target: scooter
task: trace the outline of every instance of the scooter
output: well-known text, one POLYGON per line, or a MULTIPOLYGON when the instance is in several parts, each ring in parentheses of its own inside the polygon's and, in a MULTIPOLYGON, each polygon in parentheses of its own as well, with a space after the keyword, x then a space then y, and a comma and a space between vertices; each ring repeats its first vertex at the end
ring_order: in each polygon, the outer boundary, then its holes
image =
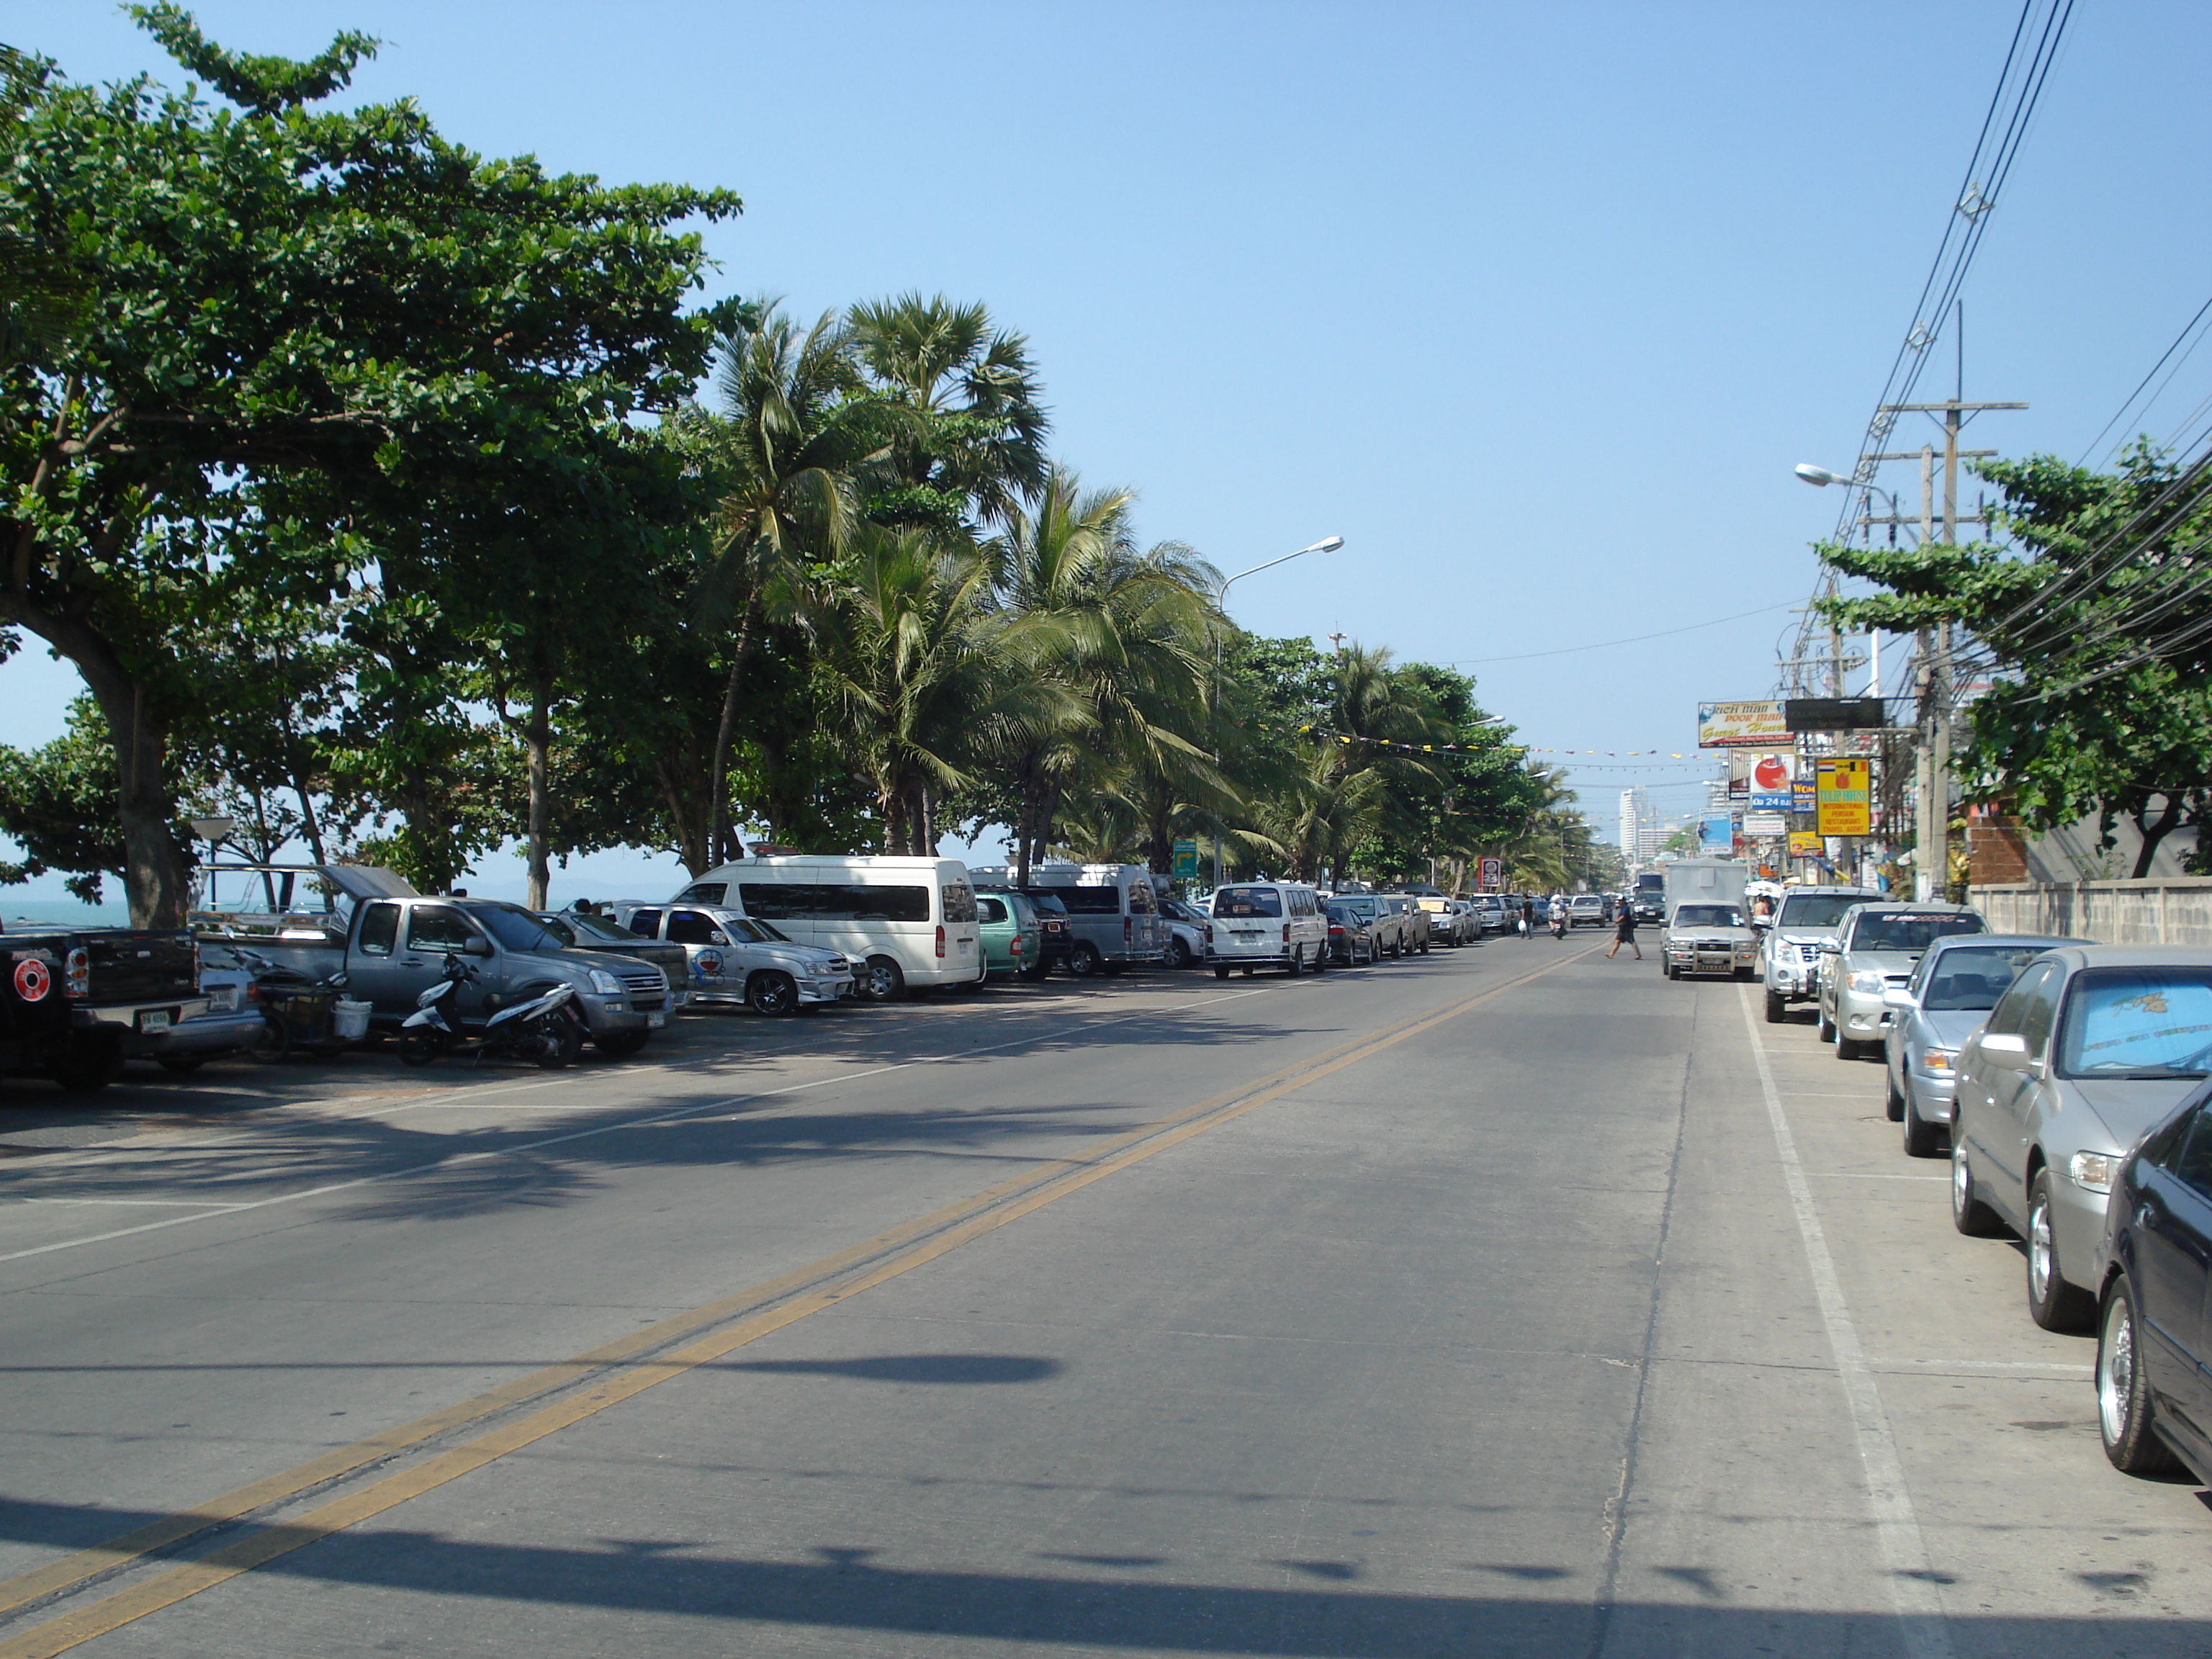
POLYGON ((548 1070, 566 1067, 574 1060, 582 1045, 579 1021, 568 1005, 575 996, 572 986, 558 985, 494 1013, 477 1036, 464 1035, 455 1003, 463 985, 479 981, 479 972, 457 955, 448 952, 441 979, 418 995, 416 1012, 403 1021, 398 1037, 400 1060, 409 1066, 421 1066, 447 1052, 473 1054, 480 1063, 485 1057, 524 1059, 548 1070))
POLYGON ((349 975, 341 969, 317 981, 244 945, 229 945, 223 947, 255 976, 252 994, 264 1015, 264 1030, 246 1051, 251 1059, 268 1064, 284 1059, 295 1047, 309 1048, 327 1060, 350 1046, 335 1033, 336 1006, 349 983, 349 975))
POLYGON ((1556 939, 1564 940, 1567 936, 1570 922, 1569 914, 1564 910, 1555 910, 1552 919, 1551 929, 1556 939))

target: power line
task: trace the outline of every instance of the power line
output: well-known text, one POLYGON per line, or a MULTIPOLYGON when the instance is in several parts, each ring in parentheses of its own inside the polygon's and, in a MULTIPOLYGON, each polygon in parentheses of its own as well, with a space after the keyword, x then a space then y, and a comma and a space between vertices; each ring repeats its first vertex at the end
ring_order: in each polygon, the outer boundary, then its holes
POLYGON ((1791 608, 1793 602, 1784 601, 1778 604, 1679 628, 1613 641, 1516 655, 1469 659, 1447 659, 1437 665, 1456 666, 1522 660, 1610 648, 1613 647, 1677 635, 1791 608))
MULTIPOLYGON (((2121 421, 2154 378, 2212 311, 2212 296, 2209 298, 2157 360, 2077 460, 2076 466, 2085 463, 2090 454, 2095 452, 2105 438, 2121 421)), ((2150 401, 2154 404, 2157 400, 2154 395, 2150 401)), ((2176 363, 2177 373, 2182 364, 2176 363)), ((2165 389, 2161 385, 2160 396, 2165 389)))

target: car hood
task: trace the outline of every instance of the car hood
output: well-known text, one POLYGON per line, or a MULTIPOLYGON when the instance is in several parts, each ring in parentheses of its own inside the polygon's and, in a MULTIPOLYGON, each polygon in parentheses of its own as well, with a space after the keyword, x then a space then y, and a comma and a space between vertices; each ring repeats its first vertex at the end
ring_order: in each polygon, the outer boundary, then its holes
POLYGON ((2102 1124, 2111 1139, 2102 1150, 2124 1153, 2173 1109, 2203 1081, 2192 1079, 2067 1079, 2059 1081, 2102 1124))
POLYGON ((1755 931, 1747 927, 1739 928, 1723 927, 1698 926, 1671 927, 1668 936, 1674 939, 1696 941, 1722 940, 1755 943, 1757 939, 1755 931))
POLYGON ((612 971, 626 966, 666 975, 659 964, 625 954, 598 951, 584 948, 562 947, 552 950, 510 953, 507 958, 511 970, 519 966, 527 970, 540 968, 559 973, 580 986, 588 986, 591 970, 612 971))
POLYGON ((748 943, 734 948, 742 950, 749 956, 804 970, 817 971, 834 961, 849 963, 842 952, 822 947, 779 942, 769 944, 748 943))
POLYGON ((1878 971, 1886 975, 1910 975, 1919 961, 1918 954, 1911 952, 1863 951, 1849 953, 1840 964, 1848 971, 1878 971))
POLYGON ((1802 945, 1816 945, 1837 941, 1840 936, 1837 931, 1795 927, 1785 930, 1775 929, 1774 937, 1782 943, 1802 945))

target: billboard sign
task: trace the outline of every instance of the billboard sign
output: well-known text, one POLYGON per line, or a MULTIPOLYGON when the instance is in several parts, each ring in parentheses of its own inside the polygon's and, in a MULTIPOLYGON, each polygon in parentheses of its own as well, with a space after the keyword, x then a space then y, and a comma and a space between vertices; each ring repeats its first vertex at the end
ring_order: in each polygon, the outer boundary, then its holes
POLYGON ((1864 836, 1870 833, 1869 763, 1864 758, 1840 757, 1820 760, 1816 764, 1817 830, 1823 836, 1864 836))
POLYGON ((1485 891, 1500 891, 1504 885, 1504 861, 1501 857, 1490 856, 1480 858, 1479 870, 1479 887, 1485 891))
POLYGON ((1882 698, 1846 698, 1843 699, 1790 699, 1784 705, 1787 729, 1791 732, 1840 732, 1882 727, 1887 725, 1882 698))
POLYGON ((1748 806, 1751 811, 1764 812, 1786 812, 1794 809, 1793 785, 1796 763, 1795 753, 1786 750, 1759 753, 1750 757, 1748 806))
POLYGON ((1808 831, 1791 831, 1790 836, 1790 856, 1793 858, 1820 858, 1825 856, 1825 847, 1823 839, 1818 833, 1808 831))
POLYGON ((1800 779, 1792 783, 1790 811, 1805 813, 1814 813, 1817 809, 1817 794, 1815 783, 1811 779, 1800 779))
POLYGON ((1173 844, 1173 876, 1181 882, 1194 880, 1198 874, 1198 850, 1195 840, 1176 840, 1173 844))
POLYGON ((1790 736, 1781 701, 1699 702, 1698 707, 1698 747, 1785 749, 1790 746, 1790 736))
POLYGON ((1704 814, 1700 820, 1700 849, 1709 854, 1727 855, 1734 850, 1735 816, 1727 811, 1704 814))
POLYGON ((1789 832, 1785 814, 1778 812, 1753 811, 1746 815, 1744 821, 1744 834, 1750 839, 1778 839, 1789 832))

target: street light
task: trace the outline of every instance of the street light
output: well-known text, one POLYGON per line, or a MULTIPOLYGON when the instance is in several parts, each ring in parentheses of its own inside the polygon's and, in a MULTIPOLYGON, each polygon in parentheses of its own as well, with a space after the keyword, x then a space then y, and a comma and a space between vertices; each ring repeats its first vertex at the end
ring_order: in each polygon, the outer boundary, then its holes
MULTIPOLYGON (((1225 603, 1228 589, 1234 582, 1309 554, 1333 552, 1345 546, 1342 537, 1332 535, 1303 548, 1224 578, 1217 586, 1216 646, 1212 717, 1213 733, 1213 763, 1218 773, 1221 762, 1218 712, 1223 669, 1222 626, 1225 619, 1225 603)), ((1212 886, 1218 890, 1222 881, 1222 825, 1218 815, 1213 839, 1212 886)))
POLYGON ((1820 488, 1837 483, 1847 486, 1857 484, 1874 495, 1881 495, 1889 504, 1893 518, 1901 517, 1895 496, 1869 482, 1862 484, 1855 477, 1808 463, 1799 464, 1793 469, 1795 475, 1802 482, 1820 488))

